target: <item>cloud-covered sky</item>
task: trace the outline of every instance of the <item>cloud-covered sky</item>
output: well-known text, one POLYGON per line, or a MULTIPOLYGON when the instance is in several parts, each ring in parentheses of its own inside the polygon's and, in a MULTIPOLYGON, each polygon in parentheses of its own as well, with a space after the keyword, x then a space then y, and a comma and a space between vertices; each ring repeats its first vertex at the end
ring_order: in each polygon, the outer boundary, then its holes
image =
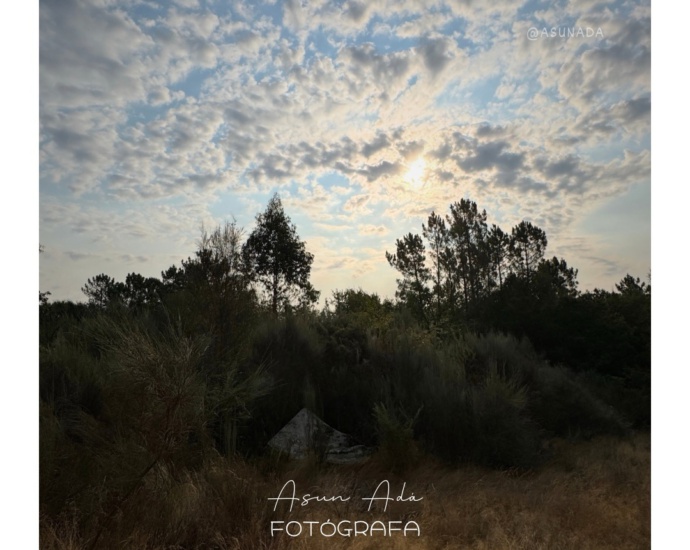
POLYGON ((89 277, 104 272, 122 281, 129 271, 154 276, 193 253, 201 224, 210 227, 233 218, 249 232, 275 190, 315 259, 311 279, 324 298, 335 288, 359 287, 392 297, 397 275, 383 256, 407 231, 419 232, 431 210, 446 214, 449 203, 469 197, 506 231, 524 218, 544 228, 550 241, 546 254, 562 256, 579 271, 580 288, 611 288, 627 273, 645 278, 650 269, 650 6, 648 1, 412 1, 248 1, 48 0, 40 2, 40 240, 45 249, 40 262, 40 288, 54 299, 84 299, 79 289, 89 277))

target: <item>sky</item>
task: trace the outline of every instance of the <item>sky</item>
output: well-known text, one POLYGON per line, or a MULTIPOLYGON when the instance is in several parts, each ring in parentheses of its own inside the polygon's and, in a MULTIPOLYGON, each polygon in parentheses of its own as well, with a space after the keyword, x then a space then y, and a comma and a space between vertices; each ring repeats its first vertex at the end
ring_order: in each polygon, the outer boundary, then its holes
POLYGON ((103 272, 121 281, 130 271, 152 276, 194 254, 202 223, 207 229, 234 219, 247 235, 275 191, 314 258, 311 281, 326 299, 334 289, 357 288, 393 297, 398 273, 386 262, 385 255, 406 232, 419 233, 430 212, 446 214, 451 203, 467 197, 487 211, 488 221, 508 231, 523 219, 539 225, 548 235, 547 257, 560 256, 579 271, 580 289, 610 289, 628 273, 646 280, 651 268, 650 2, 646 1, 410 1, 227 1, 45 0, 39 4, 39 192, 40 290, 51 292, 51 300, 84 300, 81 288, 88 278, 103 272))

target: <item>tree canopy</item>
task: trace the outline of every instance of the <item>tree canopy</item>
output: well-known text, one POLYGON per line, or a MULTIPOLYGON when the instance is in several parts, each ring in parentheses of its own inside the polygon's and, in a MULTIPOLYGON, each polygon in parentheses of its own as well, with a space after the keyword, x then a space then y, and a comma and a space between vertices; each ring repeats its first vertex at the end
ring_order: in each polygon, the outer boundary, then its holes
POLYGON ((264 291, 274 313, 296 305, 304 307, 314 303, 318 300, 319 292, 314 289, 309 280, 314 255, 306 250, 305 243, 299 239, 296 228, 284 211, 280 198, 276 192, 269 202, 265 211, 257 215, 256 220, 257 224, 242 248, 242 252, 245 268, 251 272, 254 279, 264 291))

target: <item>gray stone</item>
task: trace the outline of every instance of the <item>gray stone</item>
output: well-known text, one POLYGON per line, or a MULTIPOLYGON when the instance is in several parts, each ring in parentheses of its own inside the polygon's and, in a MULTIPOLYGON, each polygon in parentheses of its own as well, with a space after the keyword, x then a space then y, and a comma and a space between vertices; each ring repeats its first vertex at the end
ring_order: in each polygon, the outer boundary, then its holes
POLYGON ((337 464, 345 464, 361 462, 367 459, 372 450, 364 446, 355 444, 351 437, 331 427, 312 412, 304 407, 274 436, 269 440, 268 444, 271 448, 284 453, 293 459, 302 459, 312 453, 323 457, 326 462, 337 464))

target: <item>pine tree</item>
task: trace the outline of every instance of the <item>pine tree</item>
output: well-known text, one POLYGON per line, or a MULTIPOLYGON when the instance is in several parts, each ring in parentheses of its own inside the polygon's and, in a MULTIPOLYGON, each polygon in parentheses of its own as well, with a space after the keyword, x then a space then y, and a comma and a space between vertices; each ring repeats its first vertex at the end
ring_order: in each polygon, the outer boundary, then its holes
POLYGON ((305 307, 318 301, 319 292, 315 290, 309 281, 311 266, 314 258, 312 254, 306 251, 305 243, 299 240, 295 227, 284 211, 280 198, 276 192, 269 202, 265 211, 256 217, 257 224, 244 245, 242 251, 245 266, 251 276, 265 291, 273 313, 277 313, 281 309, 286 309, 296 302, 300 307, 305 307))

